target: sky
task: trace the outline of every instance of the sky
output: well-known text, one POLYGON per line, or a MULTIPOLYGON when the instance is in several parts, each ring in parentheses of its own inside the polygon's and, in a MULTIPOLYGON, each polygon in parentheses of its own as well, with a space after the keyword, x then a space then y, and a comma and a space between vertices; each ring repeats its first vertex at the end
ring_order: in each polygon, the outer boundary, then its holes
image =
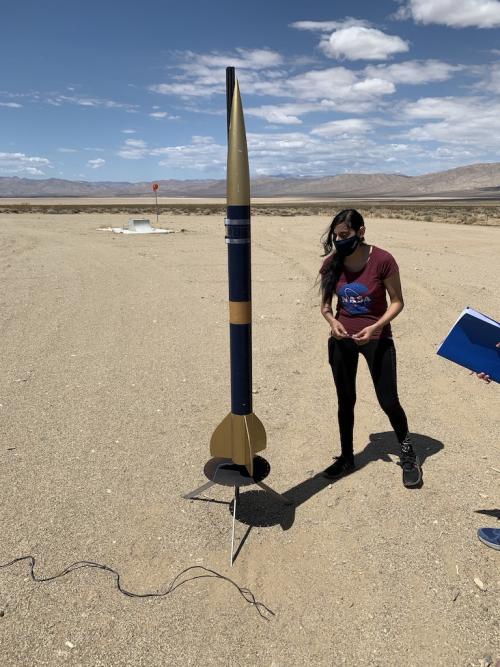
POLYGON ((22 3, 7 2, 2 8, 2 38, 0 42, 0 176, 100 181, 143 181, 165 179, 218 179, 226 177, 226 138, 225 66, 235 66, 242 95, 252 177, 276 175, 316 177, 345 173, 397 173, 417 175, 475 163, 500 161, 500 0, 249 0, 248 4, 238 0, 142 0, 27 0, 22 3))

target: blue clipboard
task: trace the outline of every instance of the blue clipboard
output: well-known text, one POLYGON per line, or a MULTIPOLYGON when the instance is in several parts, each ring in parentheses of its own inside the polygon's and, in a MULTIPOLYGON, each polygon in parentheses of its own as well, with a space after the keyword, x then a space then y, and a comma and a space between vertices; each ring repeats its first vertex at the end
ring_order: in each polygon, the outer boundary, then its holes
POLYGON ((467 306, 463 311, 445 339, 437 350, 437 354, 474 372, 485 372, 493 380, 500 384, 500 348, 495 347, 500 341, 500 323, 467 306))

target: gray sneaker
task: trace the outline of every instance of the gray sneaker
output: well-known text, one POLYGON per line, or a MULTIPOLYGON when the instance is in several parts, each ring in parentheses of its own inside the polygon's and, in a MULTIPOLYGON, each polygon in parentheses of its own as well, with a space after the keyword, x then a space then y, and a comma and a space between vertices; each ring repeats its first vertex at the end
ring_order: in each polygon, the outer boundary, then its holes
POLYGON ((402 475, 403 485, 407 488, 419 486, 422 480, 422 472, 419 460, 412 448, 411 445, 405 445, 404 442, 401 446, 401 452, 399 465, 402 467, 402 475))

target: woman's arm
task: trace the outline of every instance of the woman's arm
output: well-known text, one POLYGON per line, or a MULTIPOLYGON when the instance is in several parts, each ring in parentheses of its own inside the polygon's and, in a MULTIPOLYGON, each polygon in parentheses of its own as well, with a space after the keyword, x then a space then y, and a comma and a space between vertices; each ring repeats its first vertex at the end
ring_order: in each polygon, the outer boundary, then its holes
POLYGON ((403 301, 401 282, 399 273, 396 273, 383 281, 385 287, 389 295, 390 303, 387 310, 382 317, 378 320, 374 326, 375 331, 382 328, 396 317, 404 308, 404 299, 403 301))
POLYGON ((328 322, 331 326, 335 319, 333 313, 332 304, 332 300, 328 301, 330 302, 325 302, 321 303, 321 313, 323 316, 328 322))
POLYGON ((363 344, 369 341, 374 333, 378 330, 382 328, 396 317, 404 309, 404 302, 402 294, 402 290, 399 273, 396 273, 383 281, 385 287, 389 295, 390 303, 386 311, 375 324, 366 327, 357 334, 353 335, 353 339, 359 344, 363 344))
POLYGON ((339 339, 348 337, 347 332, 344 327, 335 317, 333 313, 332 304, 331 300, 328 302, 323 302, 321 305, 321 312, 323 316, 328 322, 331 328, 332 334, 335 338, 339 339))

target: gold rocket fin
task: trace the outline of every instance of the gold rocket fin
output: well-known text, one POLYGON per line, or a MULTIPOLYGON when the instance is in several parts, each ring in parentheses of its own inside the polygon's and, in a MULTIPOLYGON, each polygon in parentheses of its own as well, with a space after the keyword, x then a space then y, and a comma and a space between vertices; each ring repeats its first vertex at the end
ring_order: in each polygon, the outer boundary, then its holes
POLYGON ((210 443, 210 451, 212 456, 232 459, 235 464, 245 465, 251 477, 253 475, 253 459, 256 453, 265 449, 267 440, 264 426, 258 417, 253 413, 246 415, 236 415, 229 413, 217 427, 212 435, 210 443))

